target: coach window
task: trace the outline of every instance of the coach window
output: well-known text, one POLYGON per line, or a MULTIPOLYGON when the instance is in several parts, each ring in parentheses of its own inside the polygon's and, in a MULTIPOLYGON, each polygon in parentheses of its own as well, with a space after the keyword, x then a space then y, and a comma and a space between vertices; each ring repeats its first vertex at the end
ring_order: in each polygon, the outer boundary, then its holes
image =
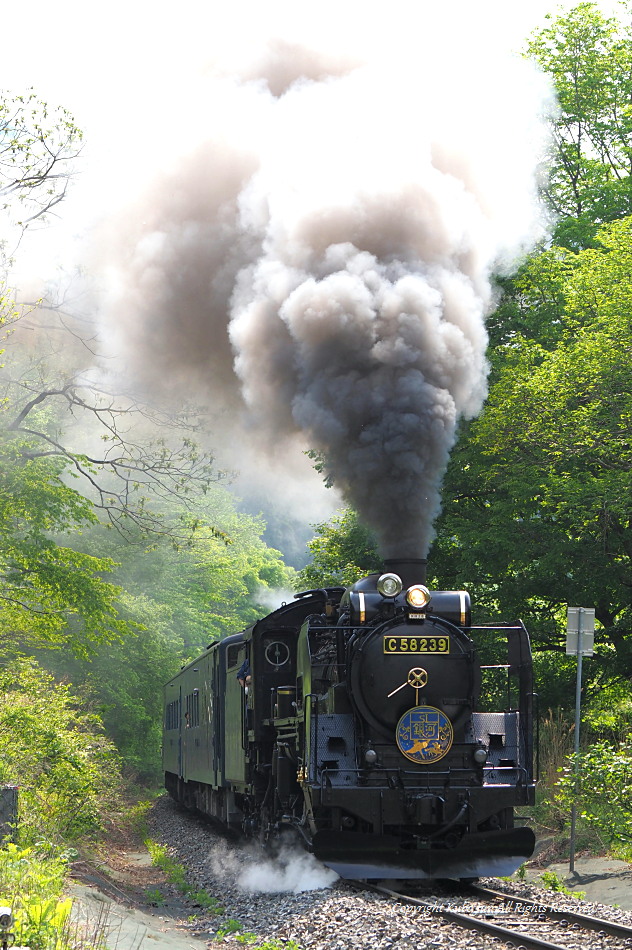
POLYGON ((239 644, 234 644, 227 647, 226 654, 226 667, 227 671, 237 668, 241 664, 240 652, 245 648, 239 644))

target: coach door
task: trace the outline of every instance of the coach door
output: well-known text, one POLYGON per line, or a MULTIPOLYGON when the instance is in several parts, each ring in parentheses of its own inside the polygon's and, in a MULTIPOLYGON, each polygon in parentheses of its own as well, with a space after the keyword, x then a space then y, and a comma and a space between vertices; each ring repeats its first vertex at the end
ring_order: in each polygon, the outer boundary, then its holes
POLYGON ((224 737, 225 742, 224 757, 225 766, 224 779, 231 782, 244 783, 246 779, 246 764, 243 737, 245 710, 245 696, 244 691, 237 679, 237 673, 246 656, 246 643, 239 643, 228 646, 225 653, 226 673, 226 681, 224 697, 225 709, 225 722, 224 737))
POLYGON ((182 705, 182 687, 179 685, 177 706, 178 712, 178 775, 181 779, 184 775, 184 738, 183 734, 184 726, 184 719, 182 705))

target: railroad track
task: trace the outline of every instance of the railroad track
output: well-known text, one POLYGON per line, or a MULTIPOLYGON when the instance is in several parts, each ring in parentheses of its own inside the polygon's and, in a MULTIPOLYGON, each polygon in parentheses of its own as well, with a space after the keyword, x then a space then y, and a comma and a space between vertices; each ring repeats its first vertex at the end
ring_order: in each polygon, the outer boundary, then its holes
POLYGON ((383 886, 349 882, 360 889, 369 889, 389 899, 422 907, 464 928, 484 934, 517 948, 547 950, 618 950, 632 947, 632 928, 569 910, 561 910, 533 900, 517 897, 477 885, 469 885, 457 894, 422 899, 413 893, 392 890, 383 886))

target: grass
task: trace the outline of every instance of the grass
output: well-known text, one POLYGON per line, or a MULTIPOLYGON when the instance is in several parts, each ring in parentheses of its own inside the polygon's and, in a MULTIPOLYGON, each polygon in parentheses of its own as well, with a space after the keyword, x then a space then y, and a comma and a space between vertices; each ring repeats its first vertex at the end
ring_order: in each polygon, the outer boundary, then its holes
POLYGON ((151 839, 147 838, 145 844, 152 860, 152 864, 162 870, 169 883, 173 884, 180 893, 187 897, 191 902, 209 912, 218 915, 223 913, 224 909, 215 898, 205 890, 191 885, 187 882, 185 868, 171 856, 165 846, 159 844, 151 839))
POLYGON ((163 906, 166 902, 165 896, 159 888, 152 888, 145 891, 145 901, 152 906, 163 906))
POLYGON ((293 940, 271 939, 258 943, 260 938, 255 934, 249 931, 240 932, 241 926, 237 920, 229 919, 216 931, 216 936, 220 939, 232 934, 237 942, 251 947, 251 950, 301 950, 300 946, 293 940))
POLYGON ((536 883, 541 883, 542 886, 553 891, 578 900, 583 900, 585 897, 585 892, 576 890, 569 889, 564 883, 563 879, 558 876, 555 872, 549 871, 544 871, 538 878, 536 883))

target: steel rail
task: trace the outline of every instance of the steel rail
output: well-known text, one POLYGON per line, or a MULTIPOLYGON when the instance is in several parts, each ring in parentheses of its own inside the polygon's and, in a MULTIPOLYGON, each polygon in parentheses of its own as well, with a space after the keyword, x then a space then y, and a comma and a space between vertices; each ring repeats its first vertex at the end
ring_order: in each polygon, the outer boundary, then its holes
MULTIPOLYGON (((393 900, 422 907, 466 929, 493 936, 521 950, 568 950, 567 946, 550 942, 531 935, 523 931, 511 930, 477 917, 473 917, 434 903, 398 892, 382 886, 359 882, 347 881, 346 883, 358 889, 367 889, 384 895, 393 900)), ((527 902, 533 905, 539 906, 535 901, 527 902)), ((543 913, 547 911, 544 907, 543 913)))
POLYGON ((621 937, 632 941, 632 927, 627 926, 570 910, 564 910, 544 905, 532 899, 518 897, 478 885, 473 884, 469 886, 470 891, 483 896, 491 896, 502 899, 506 903, 531 906, 537 903, 548 916, 552 918, 576 923, 587 929, 613 936, 621 937))

